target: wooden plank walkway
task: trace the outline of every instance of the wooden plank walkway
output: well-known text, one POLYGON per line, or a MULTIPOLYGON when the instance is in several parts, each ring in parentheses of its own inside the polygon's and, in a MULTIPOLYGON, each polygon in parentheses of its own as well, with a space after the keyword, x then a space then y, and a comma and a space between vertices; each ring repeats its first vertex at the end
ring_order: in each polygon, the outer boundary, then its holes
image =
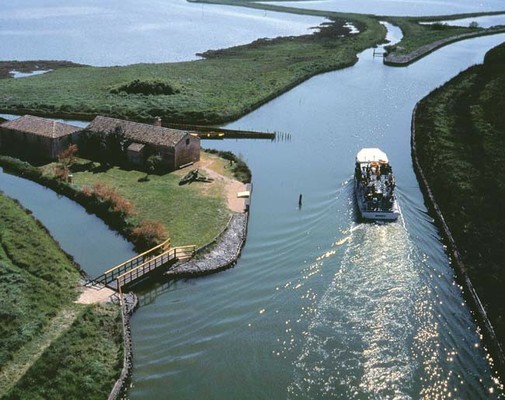
POLYGON ((92 280, 92 284, 98 284, 105 285, 120 291, 123 286, 130 285, 139 280, 146 277, 155 271, 159 271, 161 267, 166 267, 178 261, 186 260, 192 257, 195 251, 195 246, 190 246, 170 247, 170 239, 161 244, 122 263, 108 270, 96 278, 92 280))

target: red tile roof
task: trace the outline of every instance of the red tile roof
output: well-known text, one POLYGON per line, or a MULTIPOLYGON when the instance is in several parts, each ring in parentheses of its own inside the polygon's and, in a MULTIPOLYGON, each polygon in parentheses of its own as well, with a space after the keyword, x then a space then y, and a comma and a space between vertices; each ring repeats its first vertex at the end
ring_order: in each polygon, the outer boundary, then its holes
POLYGON ((24 132, 51 138, 56 138, 66 136, 82 129, 71 125, 35 116, 25 115, 14 120, 5 122, 0 125, 3 128, 20 132, 24 132))
POLYGON ((87 127, 86 129, 96 132, 109 132, 114 130, 115 128, 120 127, 127 138, 139 143, 168 146, 169 147, 173 147, 187 135, 187 131, 173 129, 146 124, 123 120, 101 116, 97 116, 87 127))

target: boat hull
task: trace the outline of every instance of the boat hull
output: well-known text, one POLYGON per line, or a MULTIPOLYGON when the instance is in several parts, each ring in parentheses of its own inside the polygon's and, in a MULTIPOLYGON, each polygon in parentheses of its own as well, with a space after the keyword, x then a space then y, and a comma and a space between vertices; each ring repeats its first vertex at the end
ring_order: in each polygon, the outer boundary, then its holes
POLYGON ((358 207, 361 218, 372 221, 393 221, 397 220, 400 215, 400 210, 396 199, 394 199, 392 206, 390 210, 368 210, 363 200, 363 192, 357 180, 355 178, 355 194, 358 207))

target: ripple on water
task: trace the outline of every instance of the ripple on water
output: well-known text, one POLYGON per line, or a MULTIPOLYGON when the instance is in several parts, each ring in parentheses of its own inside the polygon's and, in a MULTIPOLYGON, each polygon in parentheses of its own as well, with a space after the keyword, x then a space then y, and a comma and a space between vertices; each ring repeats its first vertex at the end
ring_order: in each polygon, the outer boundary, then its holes
POLYGON ((460 288, 454 283, 450 272, 444 276, 434 271, 424 255, 419 255, 416 247, 401 223, 383 225, 363 224, 352 229, 342 258, 334 260, 339 264, 328 288, 314 304, 310 321, 300 346, 291 346, 288 351, 299 352, 293 364, 293 380, 288 389, 289 398, 390 398, 401 399, 420 398, 429 399, 460 395, 482 397, 482 393, 489 393, 485 386, 492 387, 492 383, 479 381, 483 369, 489 368, 487 362, 476 351, 473 355, 474 343, 460 344, 471 336, 478 343, 477 333, 468 332, 474 325, 464 307, 460 288))

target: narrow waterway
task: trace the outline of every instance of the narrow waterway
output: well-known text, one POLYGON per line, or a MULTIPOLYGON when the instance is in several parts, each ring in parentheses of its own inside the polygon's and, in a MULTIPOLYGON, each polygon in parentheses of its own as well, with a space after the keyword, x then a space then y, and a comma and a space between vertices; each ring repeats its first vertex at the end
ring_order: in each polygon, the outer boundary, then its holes
POLYGON ((98 276, 109 268, 129 258, 134 255, 133 246, 121 236, 107 227, 102 220, 95 216, 87 213, 79 204, 48 189, 34 182, 5 173, 0 167, 0 192, 18 201, 34 215, 50 232, 53 237, 60 245, 64 251, 71 255, 74 259, 91 278, 98 276))

